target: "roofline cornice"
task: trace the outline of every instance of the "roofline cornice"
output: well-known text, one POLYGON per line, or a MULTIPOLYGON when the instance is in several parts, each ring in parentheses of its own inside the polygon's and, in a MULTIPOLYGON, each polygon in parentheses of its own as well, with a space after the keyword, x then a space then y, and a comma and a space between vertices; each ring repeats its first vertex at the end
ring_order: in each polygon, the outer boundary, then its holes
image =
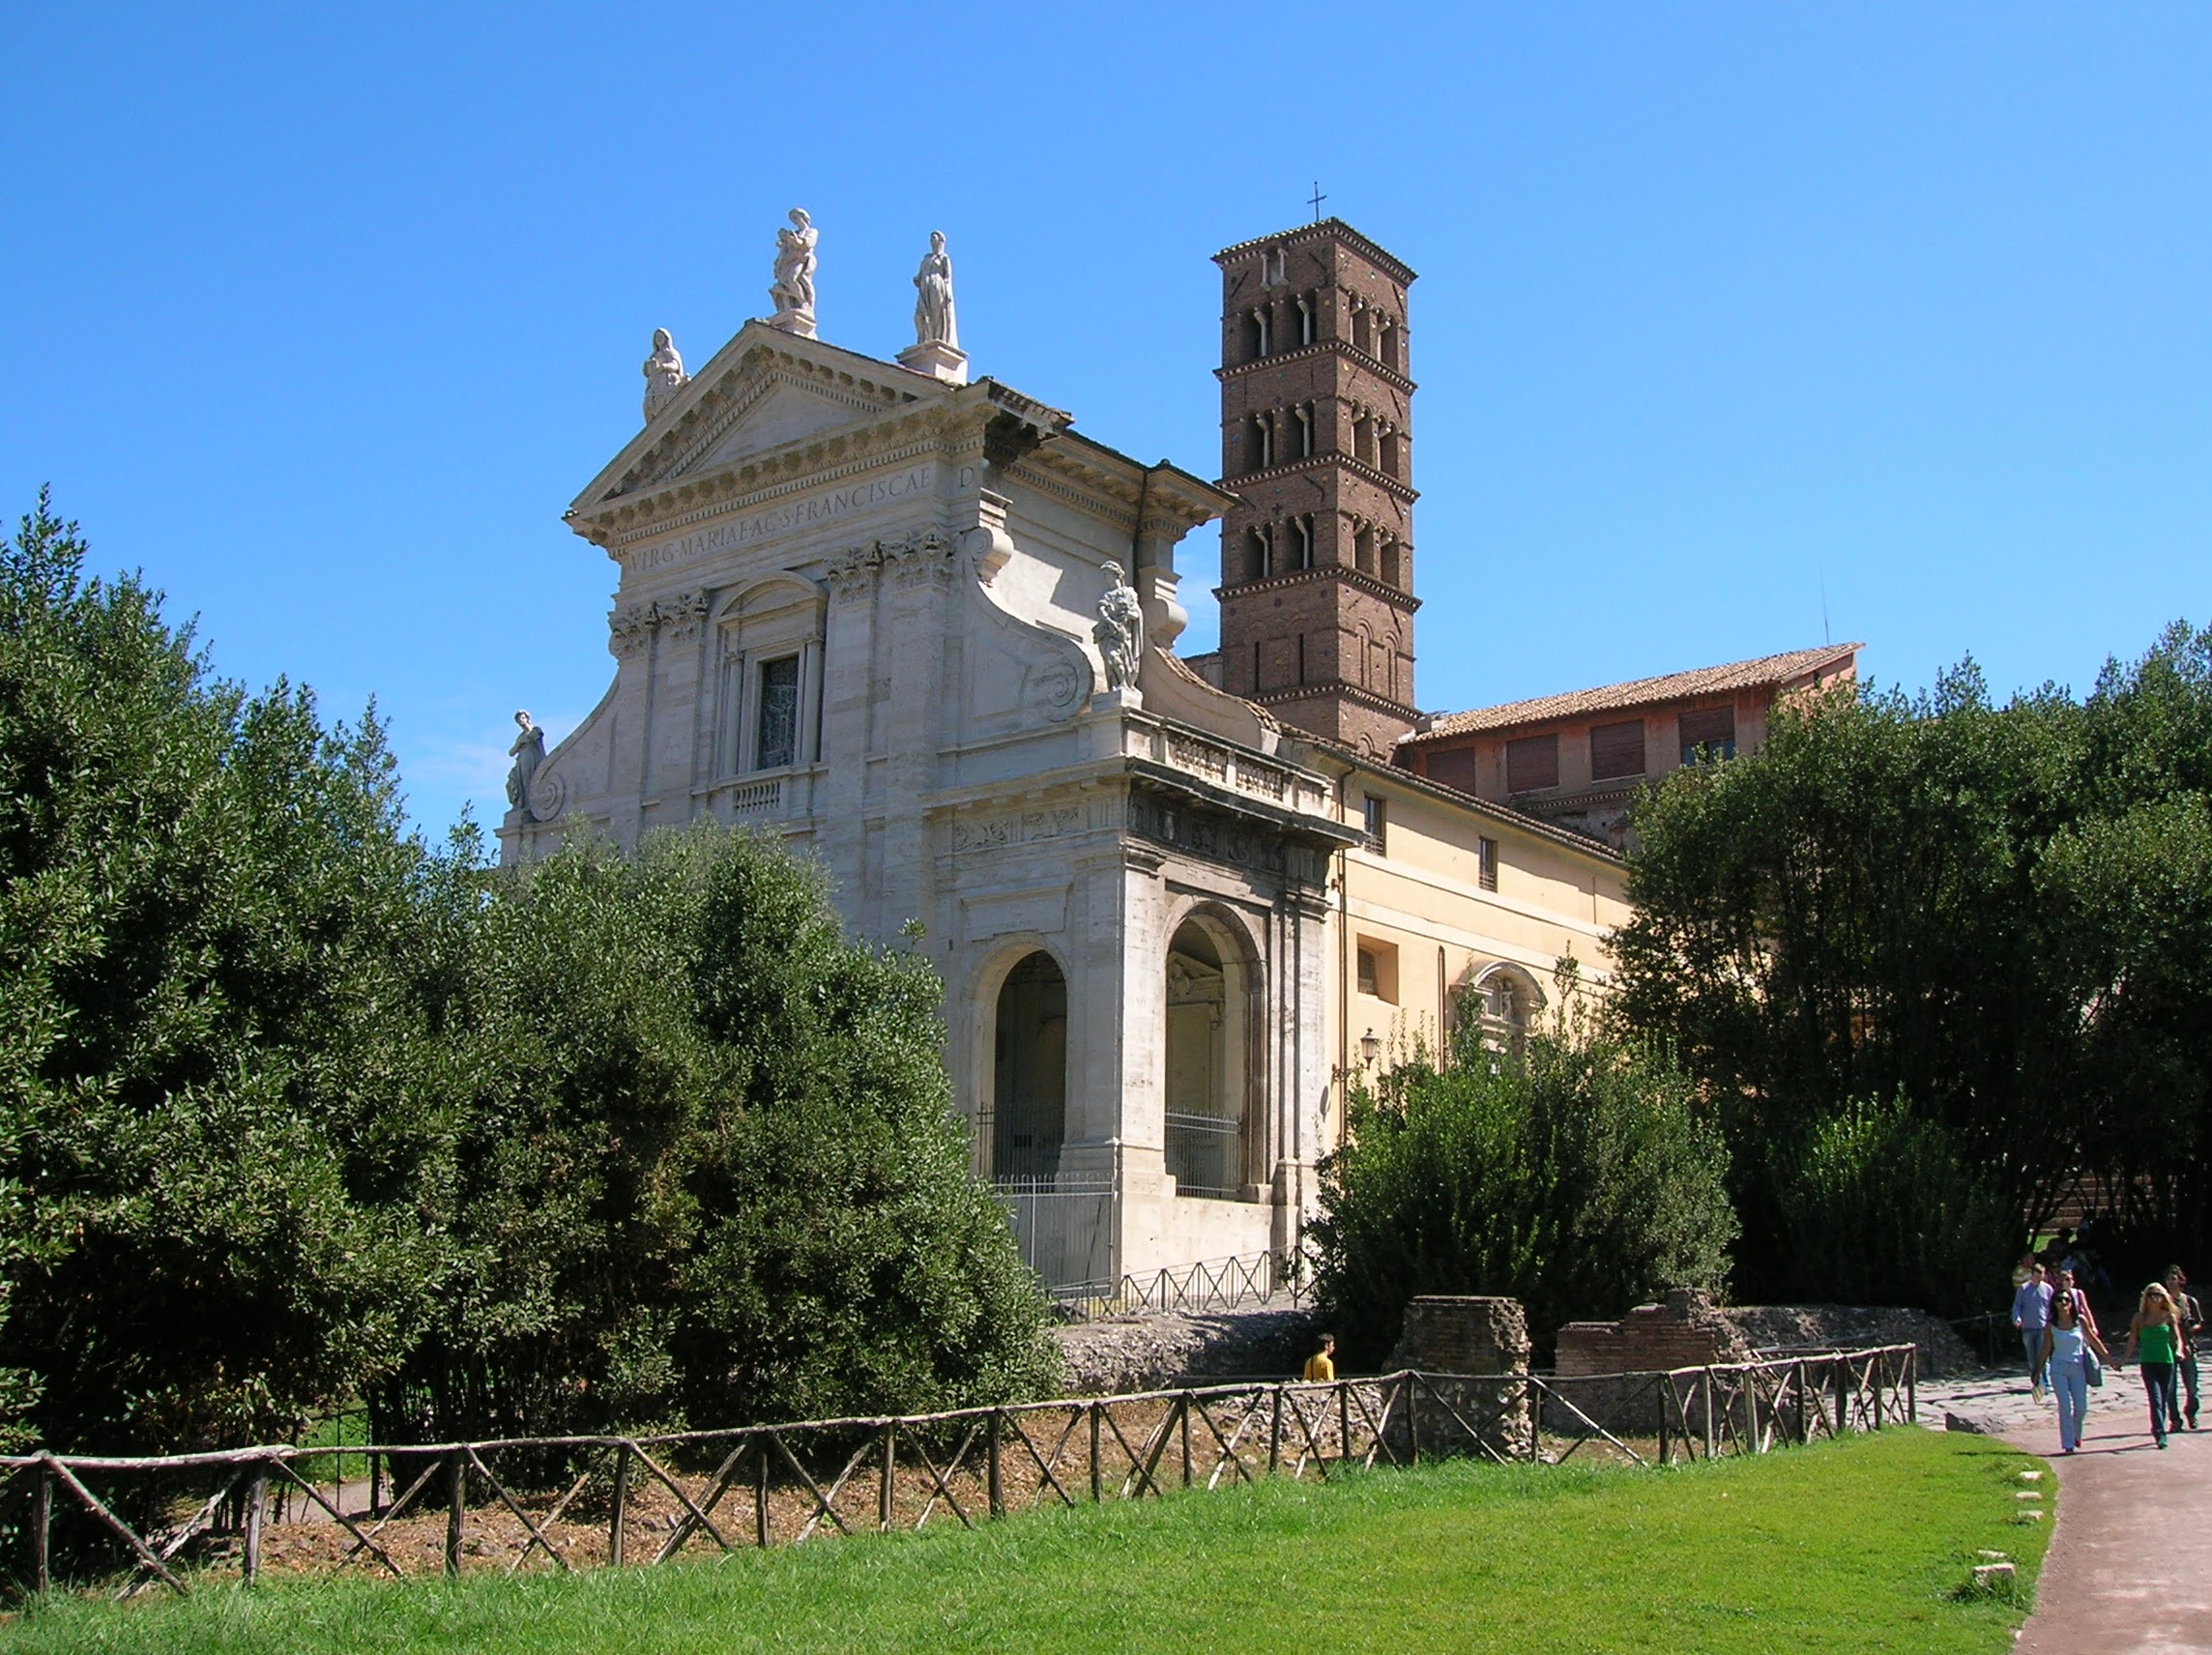
POLYGON ((1340 218, 1332 216, 1309 224, 1247 240, 1224 248, 1212 256, 1217 266, 1262 247, 1290 246, 1316 239, 1341 239, 1367 257, 1403 285, 1409 285, 1417 278, 1417 274, 1390 253, 1340 218))

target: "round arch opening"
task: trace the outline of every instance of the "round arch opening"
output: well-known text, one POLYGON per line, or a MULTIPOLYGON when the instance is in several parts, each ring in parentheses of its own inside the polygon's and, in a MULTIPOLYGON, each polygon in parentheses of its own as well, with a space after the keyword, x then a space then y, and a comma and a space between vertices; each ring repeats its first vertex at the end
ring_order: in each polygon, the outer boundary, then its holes
POLYGON ((1047 1182, 1056 1177, 1065 1133, 1067 997, 1066 978, 1056 959, 1038 949, 1018 960, 999 989, 995 1015, 992 1108, 983 1137, 989 1147, 989 1176, 999 1183, 1047 1182))
POLYGON ((1251 970, 1235 935, 1219 920, 1194 914, 1175 930, 1166 960, 1165 1100, 1165 1161, 1179 1196, 1237 1201, 1248 1197, 1255 1155, 1251 1082, 1259 1067, 1252 1060, 1251 970))

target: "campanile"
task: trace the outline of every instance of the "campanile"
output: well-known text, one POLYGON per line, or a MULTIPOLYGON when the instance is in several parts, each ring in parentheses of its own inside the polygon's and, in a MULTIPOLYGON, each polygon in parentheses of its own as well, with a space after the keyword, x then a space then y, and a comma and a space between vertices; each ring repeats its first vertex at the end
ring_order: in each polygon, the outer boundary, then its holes
POLYGON ((1407 294, 1415 273, 1334 218, 1226 248, 1214 257, 1222 273, 1222 484, 1240 498, 1223 520, 1220 619, 1222 687, 1265 705, 1288 723, 1382 757, 1414 725, 1412 441, 1407 294))

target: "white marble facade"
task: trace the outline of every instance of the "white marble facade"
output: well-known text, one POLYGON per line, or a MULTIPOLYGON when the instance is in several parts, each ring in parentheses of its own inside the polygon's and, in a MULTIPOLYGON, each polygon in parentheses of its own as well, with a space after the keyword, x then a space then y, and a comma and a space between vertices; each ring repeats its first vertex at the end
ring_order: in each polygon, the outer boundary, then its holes
POLYGON ((1145 466, 1070 430, 1068 417, 987 378, 964 385, 755 321, 658 402, 649 424, 577 498, 567 519, 621 569, 609 628, 616 677, 597 710, 536 768, 499 831, 505 856, 527 858, 565 832, 589 829, 622 841, 702 818, 769 828, 826 864, 856 935, 926 949, 946 982, 949 1069, 984 1172, 1004 1185, 1033 1262, 1060 1285, 1293 1247, 1309 1205, 1331 1070, 1323 1045, 1327 874, 1347 838, 1327 789, 1264 711, 1208 686, 1177 660, 1176 544, 1230 503, 1208 483, 1167 465, 1145 466), (1097 623, 1123 568, 1142 604, 1136 682, 1111 688, 1097 623))

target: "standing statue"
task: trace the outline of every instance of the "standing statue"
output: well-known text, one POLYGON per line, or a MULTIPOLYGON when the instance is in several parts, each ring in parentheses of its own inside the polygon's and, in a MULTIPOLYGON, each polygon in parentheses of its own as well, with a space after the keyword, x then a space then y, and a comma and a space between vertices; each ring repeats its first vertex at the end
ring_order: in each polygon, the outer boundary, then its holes
POLYGON ((671 334, 665 329, 655 329, 653 335, 653 351, 643 364, 642 371, 647 382, 643 405, 644 418, 649 424, 687 382, 681 356, 673 345, 671 334))
POLYGON ((509 807, 515 809, 527 808, 536 772, 545 757, 545 733, 533 722, 528 711, 517 711, 513 717, 519 733, 508 752, 514 761, 507 778, 506 789, 509 807))
POLYGON ((788 214, 793 229, 778 229, 774 277, 769 296, 776 308, 771 324, 808 337, 814 336, 816 293, 814 277, 817 267, 816 247, 820 234, 803 209, 795 208, 788 214))
POLYGON ((954 305, 951 262, 946 250, 946 238, 942 231, 930 232, 930 249, 913 279, 918 294, 914 317, 918 345, 940 344, 957 350, 958 342, 954 305))
POLYGON ((1110 582, 1098 604, 1098 617, 1092 631, 1104 664, 1109 691, 1136 687, 1144 642, 1144 622, 1141 602, 1135 591, 1126 584, 1121 566, 1110 561, 1103 566, 1110 582))

